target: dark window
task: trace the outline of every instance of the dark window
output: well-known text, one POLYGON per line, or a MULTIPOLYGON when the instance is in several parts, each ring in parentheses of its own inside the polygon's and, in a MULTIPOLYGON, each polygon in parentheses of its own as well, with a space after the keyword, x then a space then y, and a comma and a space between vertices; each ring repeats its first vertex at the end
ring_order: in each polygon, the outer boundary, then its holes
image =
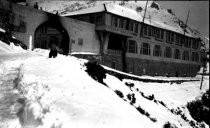
POLYGON ((134 64, 132 63, 127 63, 127 72, 129 73, 133 73, 134 71, 134 64))
POLYGON ((125 18, 123 21, 123 28, 126 29, 127 27, 127 20, 125 18))
POLYGON ((133 31, 134 24, 133 21, 130 21, 129 24, 129 30, 132 31, 133 31))
POLYGON ((90 16, 90 23, 95 23, 95 16, 90 16))
POLYGON ((141 49, 140 53, 144 55, 150 55, 150 45, 147 43, 142 43, 141 48, 141 49))
POLYGON ((177 34, 176 35, 176 39, 175 44, 181 46, 182 45, 181 40, 181 36, 177 34))
POLYGON ((123 19, 121 18, 119 18, 119 27, 122 28, 123 28, 123 19))
POLYGON ((143 28, 143 34, 146 36, 148 36, 147 28, 148 27, 144 25, 143 28))
POLYGON ((136 41, 132 40, 129 40, 128 43, 128 52, 131 53, 137 53, 137 46, 136 41))
POLYGON ((111 22, 112 26, 113 26, 117 27, 118 25, 118 18, 116 16, 112 16, 111 22))
POLYGON ((199 41, 195 39, 192 39, 192 48, 194 49, 198 49, 199 45, 199 41))
POLYGON ((166 32, 166 42, 169 43, 173 43, 174 41, 174 33, 170 32, 166 32))
POLYGON ((164 57, 169 58, 173 57, 172 56, 172 51, 170 47, 166 47, 164 53, 164 57))
POLYGON ((144 25, 143 28, 143 35, 146 36, 152 36, 152 27, 144 25))
POLYGON ((134 26, 134 32, 137 33, 138 33, 138 23, 135 23, 134 26))
POLYGON ((184 44, 184 46, 189 48, 191 45, 191 39, 187 37, 185 37, 184 44))
POLYGON ((78 45, 83 45, 83 40, 84 39, 80 38, 78 40, 78 45))
POLYGON ((192 52, 192 61, 199 62, 199 54, 196 52, 192 52))
POLYGON ((176 59, 180 59, 180 50, 179 49, 175 49, 174 54, 174 58, 176 59))
POLYGON ((163 40, 164 35, 164 31, 160 29, 156 28, 156 34, 155 36, 158 40, 159 39, 163 40))
POLYGON ((162 52, 161 47, 160 45, 155 45, 153 52, 153 56, 157 56, 158 57, 159 56, 160 57, 162 52))
POLYGON ((189 60, 189 51, 184 51, 182 55, 182 60, 189 60))
POLYGON ((97 25, 101 25, 102 23, 102 15, 98 15, 96 18, 96 23, 97 25))

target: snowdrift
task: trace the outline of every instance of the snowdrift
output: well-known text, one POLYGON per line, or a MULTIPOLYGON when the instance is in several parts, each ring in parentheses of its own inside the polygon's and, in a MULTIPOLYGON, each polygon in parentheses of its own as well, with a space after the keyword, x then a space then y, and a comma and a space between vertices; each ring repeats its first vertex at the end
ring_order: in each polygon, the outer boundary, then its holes
MULTIPOLYGON (((25 59, 20 59, 9 61, 5 61, 1 64, 0 68, 3 69, 0 75, 5 79, 0 79, 1 88, 5 88, 4 92, 8 92, 17 95, 15 99, 13 98, 7 102, 13 101, 9 108, 1 109, 3 113, 10 113, 8 110, 14 113, 13 118, 9 117, 1 116, 0 121, 0 125, 2 128, 11 127, 23 127, 46 128, 68 128, 72 127, 81 128, 108 128, 114 128, 118 127, 125 128, 131 127, 133 128, 137 127, 150 128, 162 128, 167 126, 171 126, 180 128, 197 127, 209 127, 203 122, 196 122, 190 115, 186 107, 186 104, 202 95, 209 87, 209 77, 205 76, 202 90, 199 89, 200 81, 183 82, 179 84, 175 83, 168 83, 144 82, 136 80, 124 79, 119 79, 116 77, 107 73, 103 79, 103 83, 100 83, 92 78, 86 71, 88 67, 86 67, 87 60, 80 59, 70 56, 57 55, 59 56, 54 59, 47 58, 48 50, 39 49, 31 52, 38 55, 25 59), (14 88, 9 90, 8 88, 14 88)), ((0 93, 6 95, 1 95, 0 100, 4 99, 7 96, 6 93, 0 93)), ((143 77, 150 79, 147 75, 143 77)))

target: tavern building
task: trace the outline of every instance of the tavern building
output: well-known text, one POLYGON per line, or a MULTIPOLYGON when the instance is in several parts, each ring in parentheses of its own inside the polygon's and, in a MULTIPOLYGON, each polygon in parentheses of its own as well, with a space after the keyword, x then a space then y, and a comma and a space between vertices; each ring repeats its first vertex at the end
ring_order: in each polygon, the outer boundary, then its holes
POLYGON ((200 50, 201 42, 198 38, 193 36, 190 32, 186 32, 165 24, 145 19, 144 24, 142 21, 143 18, 135 11, 118 5, 109 5, 105 4, 69 13, 63 16, 95 24, 95 30, 99 38, 100 43, 99 47, 100 57, 101 55, 100 63, 115 69, 126 72, 138 75, 159 75, 163 76, 167 75, 172 76, 195 76, 198 71, 199 71, 201 63, 200 58, 200 50))

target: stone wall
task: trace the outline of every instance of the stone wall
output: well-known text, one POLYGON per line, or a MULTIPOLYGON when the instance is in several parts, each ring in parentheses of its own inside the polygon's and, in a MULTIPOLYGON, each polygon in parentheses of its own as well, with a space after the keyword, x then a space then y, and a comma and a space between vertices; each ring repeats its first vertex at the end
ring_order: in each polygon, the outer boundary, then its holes
MULTIPOLYGON (((200 65, 189 64, 185 64, 179 63, 169 62, 153 60, 149 60, 137 58, 133 58, 127 57, 126 59, 127 67, 127 72, 137 75, 145 75, 156 76, 154 75, 163 76, 195 76, 198 71, 199 71, 200 67, 200 65), (132 71, 128 69, 129 68, 129 64, 131 64, 133 65, 133 69, 132 71)), ((109 67, 114 68, 118 70, 122 71, 122 65, 121 56, 113 55, 105 55, 102 57, 102 61, 101 63, 109 67), (114 64, 112 63, 115 63, 115 67, 113 66, 114 64)))

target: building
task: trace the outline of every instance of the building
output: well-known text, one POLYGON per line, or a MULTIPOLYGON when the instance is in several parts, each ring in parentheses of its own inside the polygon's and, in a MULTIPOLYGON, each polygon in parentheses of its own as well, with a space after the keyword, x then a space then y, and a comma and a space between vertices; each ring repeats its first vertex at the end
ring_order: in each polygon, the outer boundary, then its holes
POLYGON ((101 63, 115 69, 138 75, 142 75, 145 74, 155 76, 153 75, 186 76, 195 76, 198 71, 199 71, 201 63, 200 58, 200 51, 201 41, 195 37, 191 34, 183 31, 178 30, 170 26, 153 21, 145 20, 144 24, 141 19, 143 19, 136 11, 117 5, 108 5, 104 4, 74 12, 63 16, 87 22, 95 24, 95 29, 100 39, 100 47, 101 63))

